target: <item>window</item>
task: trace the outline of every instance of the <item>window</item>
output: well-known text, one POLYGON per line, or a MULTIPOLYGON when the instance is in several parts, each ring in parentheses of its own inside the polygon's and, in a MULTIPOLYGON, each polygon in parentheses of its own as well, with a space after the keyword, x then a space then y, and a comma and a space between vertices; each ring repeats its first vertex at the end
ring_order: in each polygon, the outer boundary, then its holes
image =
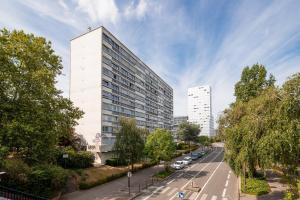
POLYGON ((105 80, 102 80, 102 85, 108 87, 110 86, 109 82, 105 80))

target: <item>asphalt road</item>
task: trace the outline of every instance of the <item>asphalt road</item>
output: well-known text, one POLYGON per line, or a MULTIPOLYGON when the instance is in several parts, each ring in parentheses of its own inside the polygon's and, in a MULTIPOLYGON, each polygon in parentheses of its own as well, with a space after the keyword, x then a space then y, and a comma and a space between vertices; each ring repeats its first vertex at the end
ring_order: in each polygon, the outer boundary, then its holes
POLYGON ((150 187, 146 190, 139 196, 134 199, 141 200, 174 200, 179 199, 179 192, 184 192, 184 199, 199 200, 234 200, 238 199, 237 177, 232 172, 230 168, 227 163, 223 162, 223 155, 224 155, 222 147, 218 147, 213 151, 211 152, 203 158, 193 162, 189 167, 179 170, 167 179, 161 183, 150 187))

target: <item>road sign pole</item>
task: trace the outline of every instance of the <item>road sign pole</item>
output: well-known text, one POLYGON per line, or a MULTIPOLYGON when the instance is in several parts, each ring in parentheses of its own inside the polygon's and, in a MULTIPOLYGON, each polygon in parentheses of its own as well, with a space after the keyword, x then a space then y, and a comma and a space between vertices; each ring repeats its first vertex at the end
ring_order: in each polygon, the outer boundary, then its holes
POLYGON ((128 171, 127 175, 128 179, 128 185, 129 197, 131 195, 130 186, 130 179, 132 175, 131 171, 128 171))
POLYGON ((128 185, 129 193, 129 197, 131 195, 130 186, 130 177, 128 177, 128 185))

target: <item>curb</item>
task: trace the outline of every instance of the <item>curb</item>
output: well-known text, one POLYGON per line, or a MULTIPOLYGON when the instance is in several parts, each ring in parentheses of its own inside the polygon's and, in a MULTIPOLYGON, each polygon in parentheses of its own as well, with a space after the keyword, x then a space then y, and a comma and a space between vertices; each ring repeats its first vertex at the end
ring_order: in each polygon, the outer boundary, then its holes
POLYGON ((240 196, 241 190, 240 192, 241 188, 241 179, 239 175, 238 178, 238 200, 240 200, 240 196))

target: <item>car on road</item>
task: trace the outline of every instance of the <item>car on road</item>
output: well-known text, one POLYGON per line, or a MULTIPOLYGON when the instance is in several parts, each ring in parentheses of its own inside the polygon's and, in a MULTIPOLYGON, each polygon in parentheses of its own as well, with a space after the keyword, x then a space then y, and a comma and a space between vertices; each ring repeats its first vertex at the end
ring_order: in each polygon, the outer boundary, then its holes
POLYGON ((207 152, 205 151, 200 151, 200 155, 202 156, 206 155, 207 152))
POLYGON ((182 160, 185 165, 187 165, 191 164, 192 160, 193 159, 189 156, 185 156, 187 157, 183 157, 185 158, 182 160))
POLYGON ((171 163, 171 167, 174 169, 178 169, 177 170, 181 169, 185 167, 185 165, 183 161, 177 161, 172 164, 171 163))
POLYGON ((192 160, 197 160, 199 157, 198 153, 193 153, 195 152, 191 153, 191 156, 192 160))

